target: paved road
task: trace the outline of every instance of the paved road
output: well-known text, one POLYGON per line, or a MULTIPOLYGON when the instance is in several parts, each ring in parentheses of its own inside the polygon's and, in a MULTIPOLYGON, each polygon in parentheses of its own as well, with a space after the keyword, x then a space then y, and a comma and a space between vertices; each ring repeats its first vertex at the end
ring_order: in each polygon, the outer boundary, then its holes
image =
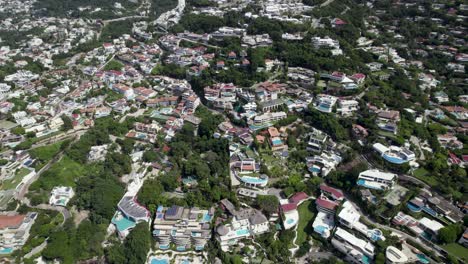
POLYGON ((429 185, 422 181, 412 176, 408 175, 398 175, 398 177, 400 181, 404 181, 414 183, 419 185, 423 185, 423 187, 429 190, 432 188, 429 185))
POLYGON ((325 7, 332 3, 333 2, 335 1, 333 0, 327 0, 327 1, 321 4, 320 7, 325 7))
POLYGON ((34 248, 28 253, 23 257, 27 259, 28 259, 37 254, 41 252, 47 245, 47 238, 43 243, 38 246, 34 248))

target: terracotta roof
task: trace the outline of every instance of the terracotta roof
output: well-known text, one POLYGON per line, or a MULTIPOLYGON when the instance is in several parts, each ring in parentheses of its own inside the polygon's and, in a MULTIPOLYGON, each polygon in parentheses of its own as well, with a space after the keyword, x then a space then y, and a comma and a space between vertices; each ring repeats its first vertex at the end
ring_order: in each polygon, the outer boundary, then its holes
POLYGON ((330 193, 337 199, 343 198, 343 194, 341 190, 336 189, 326 185, 322 184, 321 186, 320 184, 320 189, 323 191, 330 193))
POLYGON ((0 215, 0 229, 11 228, 16 228, 20 226, 26 216, 24 215, 13 215, 15 216, 0 215))
POLYGON ((327 200, 319 198, 316 201, 317 206, 318 206, 329 209, 330 210, 335 210, 335 208, 339 205, 334 202, 327 200))
POLYGON ((304 192, 299 192, 295 194, 288 199, 290 203, 298 204, 300 202, 308 198, 309 196, 304 192))
POLYGON ((281 208, 283 212, 287 212, 290 211, 295 210, 297 209, 297 205, 293 203, 288 203, 290 204, 285 204, 281 205, 281 208))

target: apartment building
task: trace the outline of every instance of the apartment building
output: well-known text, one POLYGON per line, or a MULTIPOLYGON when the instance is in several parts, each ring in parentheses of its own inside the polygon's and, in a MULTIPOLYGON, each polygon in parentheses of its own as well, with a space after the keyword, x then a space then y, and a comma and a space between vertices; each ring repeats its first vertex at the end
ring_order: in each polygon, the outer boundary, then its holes
POLYGON ((211 237, 211 231, 210 224, 214 213, 214 209, 206 210, 195 207, 191 208, 186 208, 174 205, 169 207, 158 206, 153 224, 153 235, 157 241, 160 249, 169 249, 170 244, 174 244, 177 251, 185 251, 193 249, 197 251, 203 250, 206 244, 211 237))

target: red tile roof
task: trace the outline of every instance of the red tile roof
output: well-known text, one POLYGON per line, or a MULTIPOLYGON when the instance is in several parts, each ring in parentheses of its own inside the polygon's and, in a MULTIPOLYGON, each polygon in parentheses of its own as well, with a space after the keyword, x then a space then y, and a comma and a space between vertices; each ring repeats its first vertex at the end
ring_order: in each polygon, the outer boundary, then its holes
POLYGON ((25 217, 25 215, 13 215, 15 216, 0 215, 0 229, 11 228, 16 228, 20 226, 23 221, 25 217))
POLYGON ((331 187, 324 184, 322 184, 321 186, 320 184, 320 189, 325 192, 331 193, 336 199, 340 199, 343 198, 343 193, 342 191, 331 187))
POLYGON ((331 210, 335 210, 338 205, 334 202, 327 200, 319 198, 317 199, 316 200, 316 204, 317 206, 325 208, 331 210))
POLYGON ((299 192, 295 194, 289 198, 289 202, 292 203, 297 204, 306 199, 309 197, 305 192, 299 192))
POLYGON ((281 208, 283 212, 287 212, 290 211, 295 210, 297 209, 297 205, 293 203, 288 203, 290 204, 285 204, 281 205, 281 208))

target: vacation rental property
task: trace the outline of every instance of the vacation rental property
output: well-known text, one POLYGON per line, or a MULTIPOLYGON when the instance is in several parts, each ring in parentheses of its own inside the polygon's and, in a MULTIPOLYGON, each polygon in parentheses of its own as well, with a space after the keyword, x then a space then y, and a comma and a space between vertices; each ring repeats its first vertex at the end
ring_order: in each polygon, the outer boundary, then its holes
POLYGON ((338 100, 338 98, 334 96, 328 95, 319 95, 316 107, 315 108, 321 112, 330 113, 333 111, 333 107, 334 107, 338 100))
POLYGON ((367 188, 371 189, 380 190, 385 190, 392 189, 396 182, 397 175, 392 173, 383 172, 376 169, 371 170, 367 170, 360 173, 357 181, 357 185, 367 188))
POLYGON ((353 204, 347 201, 343 205, 342 210, 339 212, 338 217, 340 224, 346 227, 357 231, 361 233, 372 241, 385 240, 382 231, 378 229, 370 229, 364 224, 359 221, 361 216, 357 210, 353 205, 353 204))
POLYGON ((315 176, 325 177, 326 176, 333 170, 336 168, 336 167, 342 160, 341 156, 332 152, 323 152, 319 155, 315 155, 311 157, 307 157, 306 160, 306 164, 309 171, 315 176))
POLYGON ((222 251, 228 251, 231 246, 237 245, 240 240, 249 237, 265 233, 269 231, 269 223, 267 218, 260 211, 250 208, 246 208, 237 210, 229 200, 223 199, 220 203, 222 209, 232 216, 230 222, 222 223, 216 227, 216 240, 220 243, 222 251))
POLYGON ((320 197, 316 200, 316 204, 318 212, 316 217, 312 225, 314 231, 322 236, 322 237, 327 238, 331 235, 332 231, 335 226, 335 211, 336 209, 344 198, 344 194, 341 190, 333 188, 324 184, 320 185, 321 194, 320 197))
POLYGON ((414 152, 404 147, 393 146, 387 147, 380 143, 375 143, 373 146, 374 150, 375 150, 387 161, 394 164, 401 164, 406 163, 412 161, 416 158, 414 152))
POLYGON ((375 247, 371 243, 357 237, 342 228, 338 227, 331 241, 332 245, 341 252, 345 254, 346 256, 345 260, 349 261, 350 263, 363 264, 369 264, 374 257, 374 253, 375 247))
POLYGON ((191 208, 186 208, 174 205, 168 208, 162 206, 158 206, 153 224, 153 235, 156 239, 159 245, 159 249, 169 249, 171 243, 175 245, 177 251, 184 251, 192 249, 199 251, 204 249, 207 242, 211 236, 211 231, 210 224, 213 217, 214 209, 206 210, 195 207, 191 208))
POLYGON ((303 192, 300 192, 293 195, 288 199, 280 200, 280 210, 283 222, 283 225, 286 230, 291 228, 297 225, 299 218, 299 214, 297 210, 297 207, 303 202, 309 198, 307 194, 303 192))
POLYGON ((5 254, 9 254, 18 248, 24 245, 29 237, 29 232, 37 216, 37 212, 30 212, 25 215, 21 214, 17 214, 14 212, 8 212, 0 214, 0 255, 5 254))
POLYGON ((386 254, 385 252, 386 258, 386 262, 390 264, 401 264, 410 263, 409 259, 402 251, 397 248, 393 246, 388 246, 386 249, 386 254))
POLYGON ((62 206, 66 206, 75 193, 71 187, 59 186, 55 186, 57 187, 54 187, 51 193, 51 196, 49 200, 49 204, 51 205, 62 206))
POLYGON ((246 158, 239 161, 233 162, 231 165, 231 171, 240 182, 244 185, 248 187, 258 187, 262 188, 267 186, 269 179, 267 175, 263 174, 259 175, 258 173, 260 169, 260 163, 256 162, 255 159, 250 158, 246 158))
POLYGON ((111 221, 115 226, 120 238, 125 238, 131 230, 135 227, 137 223, 144 222, 142 221, 149 222, 150 220, 150 212, 144 207, 137 202, 133 196, 124 196, 119 202, 117 206, 119 210, 115 214, 111 221))

